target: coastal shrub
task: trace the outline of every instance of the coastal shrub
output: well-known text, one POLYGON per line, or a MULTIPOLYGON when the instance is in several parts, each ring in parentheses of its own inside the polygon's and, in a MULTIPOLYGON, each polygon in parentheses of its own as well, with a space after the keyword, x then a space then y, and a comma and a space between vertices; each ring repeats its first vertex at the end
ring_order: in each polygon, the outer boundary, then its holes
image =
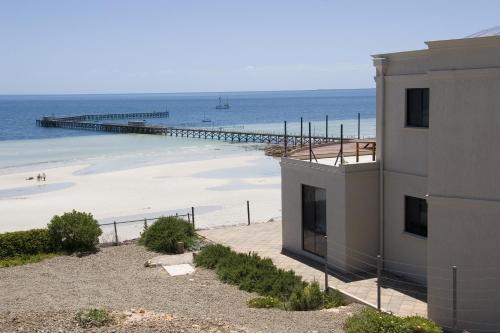
POLYGON ((18 255, 11 257, 0 259, 0 268, 18 266, 43 261, 43 260, 52 258, 60 254, 54 253, 37 253, 39 254, 27 255, 18 255))
POLYGON ((205 246, 196 256, 195 261, 195 265, 209 269, 215 269, 218 263, 221 259, 231 255, 232 250, 228 247, 219 244, 205 246))
POLYGON ((99 236, 103 233, 98 223, 90 213, 80 212, 73 210, 72 212, 66 213, 60 216, 54 216, 48 225, 48 230, 51 243, 54 249, 65 251, 70 253, 77 252, 81 252, 94 251, 99 241, 99 236))
POLYGON ((316 310, 322 308, 324 299, 323 293, 320 289, 318 282, 316 281, 306 285, 305 287, 296 289, 291 296, 288 303, 288 307, 292 310, 297 311, 305 311, 316 310))
POLYGON ((34 255, 38 254, 51 252, 51 250, 49 234, 47 229, 30 229, 32 230, 9 232, 0 234, 0 259, 9 258, 20 256, 34 255))
POLYGON ((215 270, 219 279, 226 283, 237 285, 242 291, 255 292, 264 297, 257 298, 249 301, 248 305, 254 307, 285 307, 295 310, 310 310, 328 307, 340 306, 344 303, 342 295, 337 291, 320 292, 318 283, 309 284, 305 282, 291 270, 287 271, 277 268, 269 258, 262 258, 254 253, 243 254, 234 252, 228 247, 220 245, 208 245, 202 249, 195 259, 195 265, 215 270))
POLYGON ((114 319, 110 312, 105 309, 91 308, 87 309, 81 310, 77 313, 76 318, 79 326, 83 328, 102 327, 114 323, 114 319))
POLYGON ((264 296, 271 296, 280 299, 288 299, 295 288, 302 286, 301 278, 296 275, 293 271, 285 271, 277 268, 273 263, 271 259, 259 257, 256 253, 245 254, 237 253, 224 246, 218 245, 208 245, 202 249, 195 259, 196 265, 208 268, 215 268, 217 276, 224 282, 239 286, 240 289, 250 292, 255 292, 264 296))
POLYGON ((282 302, 278 299, 274 297, 270 296, 267 296, 263 297, 259 297, 253 298, 247 301, 247 305, 252 308, 280 308, 283 306, 282 302))
POLYGON ((439 326, 432 321, 419 316, 401 317, 386 313, 381 312, 371 309, 366 309, 361 312, 352 316, 347 320, 344 328, 347 333, 378 333, 382 332, 395 333, 442 333, 443 331, 439 326))
POLYGON ((190 249, 193 243, 196 238, 195 231, 191 223, 176 217, 161 217, 153 224, 146 229, 142 234, 139 243, 150 250, 165 253, 176 253, 176 242, 184 242, 185 248, 190 249))
POLYGON ((338 290, 332 289, 328 289, 323 295, 324 299, 324 303, 323 308, 333 308, 341 306, 346 304, 344 297, 338 290))

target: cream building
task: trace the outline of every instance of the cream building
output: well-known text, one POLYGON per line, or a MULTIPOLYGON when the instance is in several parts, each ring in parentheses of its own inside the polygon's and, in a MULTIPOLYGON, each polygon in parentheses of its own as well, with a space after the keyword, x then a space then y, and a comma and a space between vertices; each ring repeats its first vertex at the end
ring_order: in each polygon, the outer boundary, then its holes
POLYGON ((377 118, 376 161, 362 157, 359 163, 349 156, 343 165, 333 165, 332 159, 319 159, 317 163, 289 158, 282 158, 283 250, 322 262, 326 255, 331 269, 349 272, 369 270, 375 263, 374 257, 379 254, 384 258, 384 270, 397 274, 427 287, 428 316, 447 328, 453 325, 452 265, 457 267, 457 327, 472 332, 500 332, 500 27, 461 39, 426 42, 427 48, 422 50, 375 55, 373 60, 376 70, 376 112, 377 118))

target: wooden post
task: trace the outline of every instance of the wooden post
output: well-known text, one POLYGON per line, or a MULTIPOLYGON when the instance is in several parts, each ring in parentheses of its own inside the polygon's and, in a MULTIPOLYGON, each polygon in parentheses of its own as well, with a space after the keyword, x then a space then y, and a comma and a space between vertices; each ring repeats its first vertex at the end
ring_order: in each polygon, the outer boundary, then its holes
POLYGON ((373 143, 372 146, 373 147, 372 154, 372 161, 375 161, 376 155, 376 143, 373 143))
POLYGON ((190 213, 188 211, 187 215, 188 223, 192 222, 191 221, 190 217, 190 213))
POLYGON ((118 244, 118 239, 117 228, 116 221, 113 222, 114 228, 115 237, 115 241, 114 245, 117 246, 118 244))
POLYGON ((250 225, 250 209, 249 202, 247 199, 247 225, 250 225))
POLYGON ((144 230, 147 230, 148 227, 147 218, 144 218, 144 230))
POLYGON ((194 229, 195 225, 195 218, 194 207, 191 207, 191 221, 194 229))

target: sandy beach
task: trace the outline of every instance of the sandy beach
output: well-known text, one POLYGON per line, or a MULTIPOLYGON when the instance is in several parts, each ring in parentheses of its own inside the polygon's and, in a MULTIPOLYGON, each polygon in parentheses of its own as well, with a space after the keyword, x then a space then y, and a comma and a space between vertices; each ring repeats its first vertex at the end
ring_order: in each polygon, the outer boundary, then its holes
MULTIPOLYGON (((38 172, 32 171, 14 172, 0 176, 0 209, 3 217, 0 222, 0 232, 19 230, 45 226, 52 216, 74 209, 92 213, 101 223, 154 217, 179 213, 187 213, 191 206, 195 206, 196 226, 200 228, 215 227, 221 225, 247 223, 246 200, 250 201, 252 222, 261 222, 281 218, 279 161, 263 155, 262 151, 248 151, 235 155, 184 162, 173 162, 142 166, 127 169, 107 170, 96 172, 91 164, 68 165, 39 171, 46 173, 48 180, 39 182, 36 178, 38 172), (32 176, 34 180, 25 180, 32 176)), ((142 225, 138 224, 134 230, 120 229, 121 236, 128 238, 141 230, 142 225)), ((104 229, 104 237, 112 231, 104 229)))

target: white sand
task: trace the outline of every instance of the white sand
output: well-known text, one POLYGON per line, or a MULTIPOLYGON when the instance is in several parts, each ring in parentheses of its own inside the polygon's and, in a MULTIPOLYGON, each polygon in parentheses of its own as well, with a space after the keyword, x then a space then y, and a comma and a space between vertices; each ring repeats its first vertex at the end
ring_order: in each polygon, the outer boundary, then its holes
MULTIPOLYGON (((197 227, 211 227, 226 224, 246 223, 246 200, 250 200, 252 222, 262 222, 281 216, 280 179, 275 173, 271 176, 258 175, 254 178, 247 174, 240 178, 232 174, 229 178, 224 176, 224 171, 218 176, 205 176, 196 174, 208 171, 251 166, 267 158, 260 153, 206 160, 166 164, 96 174, 80 175, 73 173, 88 166, 86 165, 68 166, 45 170, 47 177, 47 182, 36 182, 36 172, 21 172, 0 176, 0 192, 4 191, 4 196, 0 198, 0 232, 26 229, 46 226, 53 215, 60 214, 73 209, 90 212, 101 222, 117 221, 170 214, 175 211, 180 213, 187 212, 189 207, 194 206, 195 210, 197 227), (69 187, 52 191, 26 194, 20 193, 14 197, 5 195, 6 190, 28 186, 53 185, 65 182, 75 183, 69 187), (35 176, 34 180, 28 181, 24 179, 30 176, 35 176)), ((280 168, 276 159, 276 168, 280 168)), ((110 230, 104 230, 108 235, 110 230)))

